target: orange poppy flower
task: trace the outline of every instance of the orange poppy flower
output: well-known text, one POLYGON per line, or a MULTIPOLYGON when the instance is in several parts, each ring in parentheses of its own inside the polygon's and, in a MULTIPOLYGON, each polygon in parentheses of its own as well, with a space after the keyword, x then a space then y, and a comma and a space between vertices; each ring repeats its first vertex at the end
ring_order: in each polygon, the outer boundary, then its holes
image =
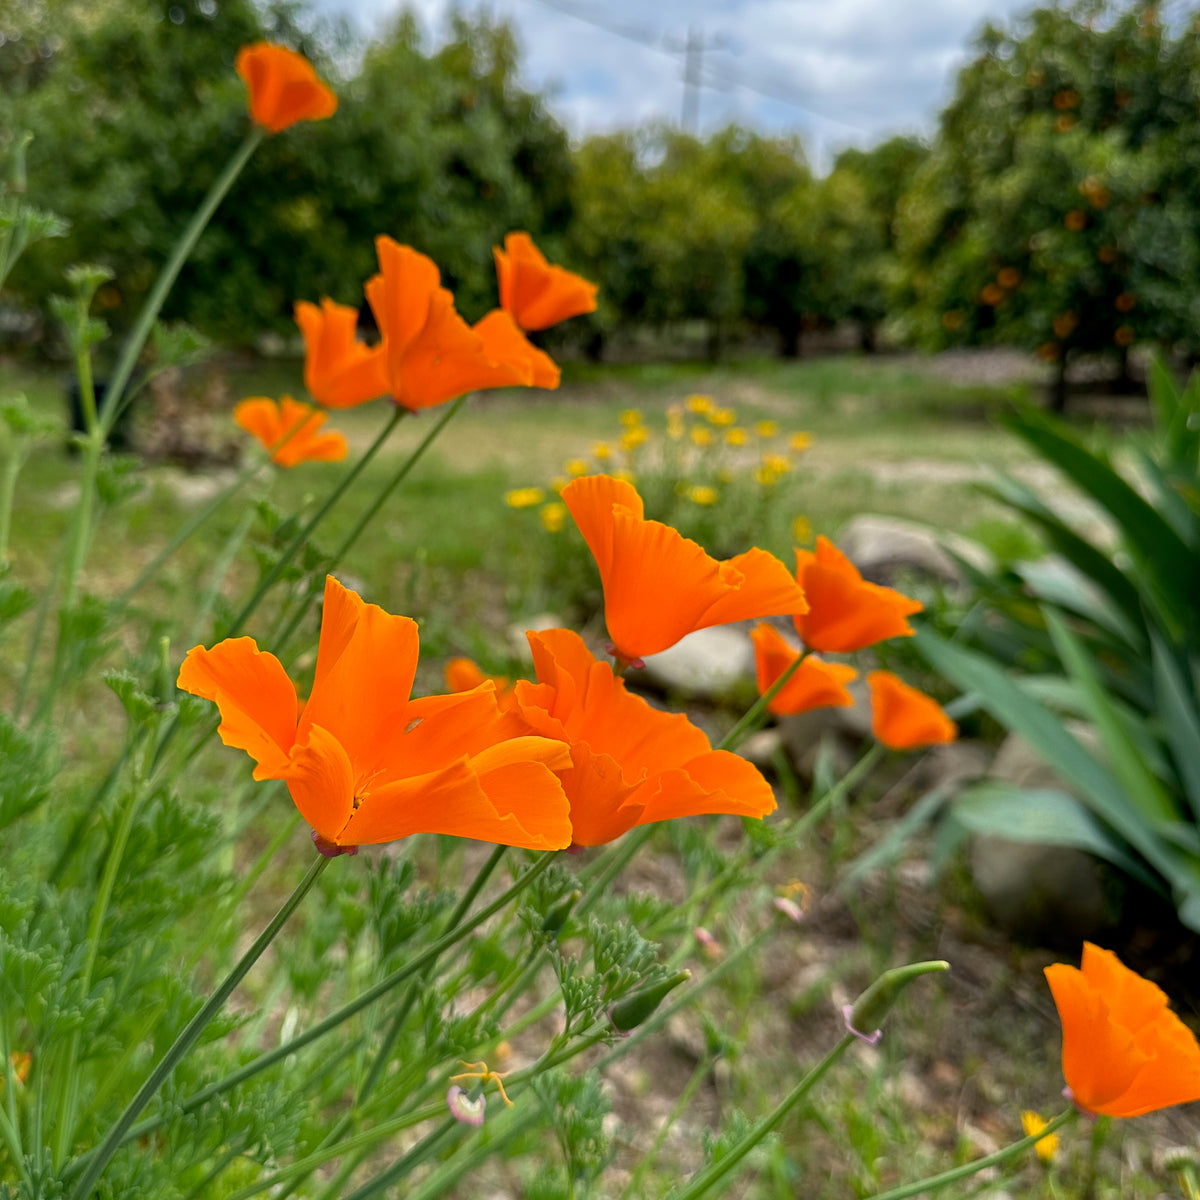
POLYGON ((387 392, 387 383, 383 371, 383 353, 381 347, 369 347, 356 338, 358 310, 324 297, 319 307, 307 301, 299 301, 295 307, 295 319, 305 340, 305 383, 311 395, 324 406, 337 409, 351 407, 378 398, 387 392))
POLYGON ((1085 941, 1081 969, 1060 963, 1044 969, 1063 1027, 1062 1068, 1071 1098, 1087 1112, 1116 1117, 1134 1117, 1166 1107, 1200 1099, 1200 1049, 1196 1037, 1168 1007, 1168 998, 1160 988, 1123 965, 1113 953, 1085 941))
MULTIPOLYGON (((801 664, 767 706, 769 711, 778 715, 793 715, 823 707, 850 707, 854 700, 844 685, 857 677, 858 671, 844 664, 829 663, 810 655, 801 664)), ((760 695, 765 693, 800 655, 773 626, 764 622, 757 625, 751 633, 755 651, 757 685, 760 695)))
POLYGON ((211 649, 193 648, 180 668, 178 687, 216 702, 223 718, 219 730, 223 743, 246 750, 256 762, 255 779, 282 778, 323 853, 397 839, 419 832, 436 832, 540 850, 561 849, 571 841, 567 800, 553 771, 570 765, 570 754, 563 742, 530 735, 526 725, 502 711, 490 683, 467 693, 409 699, 418 657, 417 623, 366 603, 331 577, 327 578, 315 675, 310 697, 302 706, 281 662, 246 637, 225 640, 211 649))
POLYGON ((318 432, 328 416, 312 406, 295 401, 291 396, 284 395, 279 402, 263 397, 247 398, 234 408, 234 419, 239 426, 256 437, 278 465, 288 469, 304 461, 341 461, 347 456, 348 446, 344 436, 337 432, 318 432))
POLYGON ((513 362, 528 361, 531 371, 530 386, 551 390, 559 386, 561 370, 550 356, 529 342, 510 314, 503 309, 494 309, 473 326, 474 331, 481 337, 490 356, 500 361, 513 362))
POLYGON ((523 330, 533 331, 548 327, 571 317, 596 310, 597 286, 564 268, 548 263, 526 232, 511 232, 506 237, 503 251, 499 246, 493 249, 499 287, 501 307, 508 312, 523 330))
POLYGON ((712 813, 727 813, 760 818, 777 807, 770 785, 749 762, 727 751, 713 751, 705 734, 682 715, 662 712, 629 691, 607 663, 596 661, 576 633, 564 629, 526 634, 532 648, 538 683, 522 680, 513 688, 517 711, 536 733, 570 743, 572 766, 559 773, 571 806, 572 841, 579 847, 609 842, 634 827, 673 818, 712 813))
POLYGON ((274 135, 301 121, 313 121, 331 117, 337 108, 337 98, 331 89, 319 79, 310 62, 303 56, 283 46, 262 41, 244 46, 237 53, 235 65, 249 92, 250 115, 255 122, 274 135))
POLYGON ((643 656, 663 651, 696 629, 755 617, 806 612, 805 594, 778 560, 759 548, 720 562, 668 525, 645 519, 642 499, 631 484, 606 475, 576 477, 560 492, 598 565, 603 587, 606 623, 616 657, 634 664, 643 656))
POLYGON ((906 683, 890 672, 880 670, 868 673, 867 682, 870 690, 872 707, 872 730, 877 740, 892 749, 905 750, 923 746, 954 741, 957 737, 957 727, 933 698, 906 683))
POLYGON ((533 382, 534 369, 528 355, 513 357, 511 341, 504 331, 489 330, 489 337, 473 330, 455 309, 452 294, 440 285, 440 272, 431 259, 382 235, 375 240, 381 271, 366 284, 366 293, 382 334, 383 367, 386 386, 395 401, 412 411, 434 406, 473 390, 533 382))
POLYGON ((817 539, 815 551, 796 549, 797 579, 804 589, 809 609, 795 619, 796 629, 806 645, 815 650, 843 653, 859 650, 891 637, 911 635, 915 632, 904 618, 923 609, 923 605, 892 589, 864 581, 854 564, 826 538, 820 535, 817 539))

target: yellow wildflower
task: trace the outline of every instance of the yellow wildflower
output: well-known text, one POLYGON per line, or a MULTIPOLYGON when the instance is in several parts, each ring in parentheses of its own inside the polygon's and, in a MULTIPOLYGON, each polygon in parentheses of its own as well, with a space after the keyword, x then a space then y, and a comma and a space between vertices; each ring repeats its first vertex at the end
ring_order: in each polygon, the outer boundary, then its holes
POLYGON ((548 533, 557 533, 563 528, 567 511, 565 504, 558 502, 552 502, 542 506, 539 515, 543 526, 548 533))
POLYGON ((550 487, 556 494, 561 492, 569 481, 568 477, 564 475, 554 476, 550 483, 550 487))
POLYGON ((714 408, 707 414, 707 418, 711 424, 721 427, 725 427, 732 426, 736 420, 736 413, 733 409, 721 408, 714 408))
MULTIPOLYGON (((1035 1142, 1035 1150, 1038 1158, 1047 1163, 1051 1161, 1058 1148, 1058 1134, 1051 1134, 1035 1142)), ((1033 1136, 1045 1128, 1047 1123, 1040 1115, 1032 1111, 1023 1111, 1021 1117, 1022 1125, 1026 1136, 1033 1136)))
POLYGON ((714 440, 712 432, 707 427, 701 426, 696 426, 691 429, 690 434, 691 441, 696 445, 702 447, 712 446, 714 440))
POLYGON ((811 523, 805 515, 799 515, 794 518, 792 525, 792 535, 795 542, 802 545, 810 543, 813 535, 811 523))
POLYGON ((788 458, 781 454, 767 454, 763 456, 762 465, 767 469, 777 475, 785 475, 791 468, 791 464, 788 458))
POLYGON ((708 506, 715 504, 719 497, 718 489, 707 485, 695 485, 688 488, 686 494, 687 498, 697 505, 708 506))
POLYGON ((636 477, 635 473, 627 469, 618 469, 611 474, 613 478, 626 482, 632 485, 636 485, 636 477))
POLYGON ((758 437, 763 438, 768 438, 776 436, 779 432, 779 427, 776 421, 770 420, 760 420, 755 425, 755 432, 758 437))
POLYGON ((629 427, 622 436, 620 442, 622 449, 628 452, 635 450, 647 440, 649 435, 645 427, 641 426, 629 427))
POLYGON ((604 442, 598 442, 593 445, 592 450, 593 457, 601 461, 608 460, 611 456, 611 450, 608 444, 604 442))
POLYGON ((693 394, 688 396, 685 402, 687 409, 694 414, 699 415, 703 415, 711 411, 714 407, 714 402, 710 396, 699 394, 693 394))
POLYGON ((626 428, 633 428, 639 426, 642 422, 642 415, 640 411, 636 409, 625 409, 620 415, 619 419, 622 426, 626 428))
POLYGON ((534 506, 541 503, 545 497, 543 489, 536 487, 524 487, 507 491, 504 496, 505 503, 510 507, 520 509, 534 506))
POLYGON ((740 427, 734 427, 727 430, 724 435, 724 439, 726 443, 732 446, 743 446, 747 444, 748 440, 748 435, 746 430, 740 427))
POLYGON ((789 439, 789 448, 794 452, 801 453, 807 450, 811 446, 812 440, 811 434, 804 432, 793 432, 789 439))
POLYGON ((589 468, 588 463, 584 460, 579 458, 575 458, 567 461, 564 465, 564 469, 569 476, 575 477, 587 474, 589 468))

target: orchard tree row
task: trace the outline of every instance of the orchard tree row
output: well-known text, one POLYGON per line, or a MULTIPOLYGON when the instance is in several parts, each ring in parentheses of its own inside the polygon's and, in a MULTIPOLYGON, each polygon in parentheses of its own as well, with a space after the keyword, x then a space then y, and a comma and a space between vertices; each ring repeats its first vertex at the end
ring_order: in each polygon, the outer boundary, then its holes
POLYGON ((295 298, 359 300, 376 233, 383 230, 437 258, 467 313, 479 316, 495 294, 486 251, 510 229, 528 228, 550 254, 600 282, 603 305, 583 331, 595 353, 616 330, 686 321, 707 322, 712 350, 750 328, 770 330, 784 355, 798 354, 804 330, 854 322, 867 349, 885 320, 891 337, 928 347, 988 343, 1021 345, 1061 368, 1079 353, 1108 353, 1121 369, 1130 345, 1153 341, 1192 355, 1200 346, 1200 52, 1195 15, 1164 24, 1154 6, 1091 0, 1034 10, 1009 29, 986 28, 929 145, 905 137, 839 155, 828 176, 814 177, 797 138, 768 138, 734 127, 700 140, 660 126, 593 138, 573 148, 541 98, 519 85, 517 44, 510 28, 483 16, 454 16, 440 45, 426 46, 417 19, 403 15, 367 46, 283 0, 264 8, 249 0, 0 0, 0 131, 32 131, 26 169, 34 199, 71 220, 71 234, 27 256, 0 308, 22 310, 56 289, 64 265, 106 250, 116 277, 98 299, 116 325, 135 311, 184 214, 203 196, 246 109, 231 63, 238 46, 262 36, 301 47, 338 86, 338 117, 265 145, 199 246, 168 312, 225 341, 288 325, 295 298))

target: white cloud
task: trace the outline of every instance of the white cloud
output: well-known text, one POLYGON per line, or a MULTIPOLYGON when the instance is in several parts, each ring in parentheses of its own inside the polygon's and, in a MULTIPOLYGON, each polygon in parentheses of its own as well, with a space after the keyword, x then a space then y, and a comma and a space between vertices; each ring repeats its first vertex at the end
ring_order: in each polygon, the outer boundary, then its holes
MULTIPOLYGON (((735 120, 776 132, 798 129, 814 146, 819 166, 829 145, 867 144, 896 132, 932 131, 938 109, 952 92, 954 72, 970 55, 970 41, 986 19, 1008 22, 1029 0, 924 0, 919 6, 894 0, 657 0, 652 8, 643 0, 566 0, 599 19, 652 37, 656 32, 680 44, 690 28, 722 46, 704 54, 706 85, 700 93, 702 127, 709 128, 735 120)), ((555 0, 491 0, 489 12, 513 20, 522 40, 524 77, 533 88, 553 90, 551 108, 575 136, 606 131, 651 119, 679 121, 683 97, 683 59, 588 24, 553 8, 555 0)), ((399 7, 397 0, 317 0, 324 9, 348 13, 367 31, 399 7)), ((440 30, 453 0, 410 0, 430 31, 440 30)))

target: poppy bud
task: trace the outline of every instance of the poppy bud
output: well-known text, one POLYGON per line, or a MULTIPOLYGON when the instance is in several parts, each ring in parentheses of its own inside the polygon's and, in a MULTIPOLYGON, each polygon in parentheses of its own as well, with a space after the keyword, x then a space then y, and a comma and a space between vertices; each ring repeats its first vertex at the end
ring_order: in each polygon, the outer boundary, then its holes
POLYGON ((608 1014, 613 1027, 620 1033, 628 1033, 646 1021, 670 992, 691 978, 691 971, 683 970, 666 979, 627 996, 613 1005, 608 1014))
POLYGON ((902 992, 912 980, 921 975, 949 970, 949 963, 943 960, 930 960, 903 966, 886 971, 867 988, 852 1006, 846 1006, 844 1014, 849 1032, 873 1044, 881 1034, 880 1026, 902 992))

